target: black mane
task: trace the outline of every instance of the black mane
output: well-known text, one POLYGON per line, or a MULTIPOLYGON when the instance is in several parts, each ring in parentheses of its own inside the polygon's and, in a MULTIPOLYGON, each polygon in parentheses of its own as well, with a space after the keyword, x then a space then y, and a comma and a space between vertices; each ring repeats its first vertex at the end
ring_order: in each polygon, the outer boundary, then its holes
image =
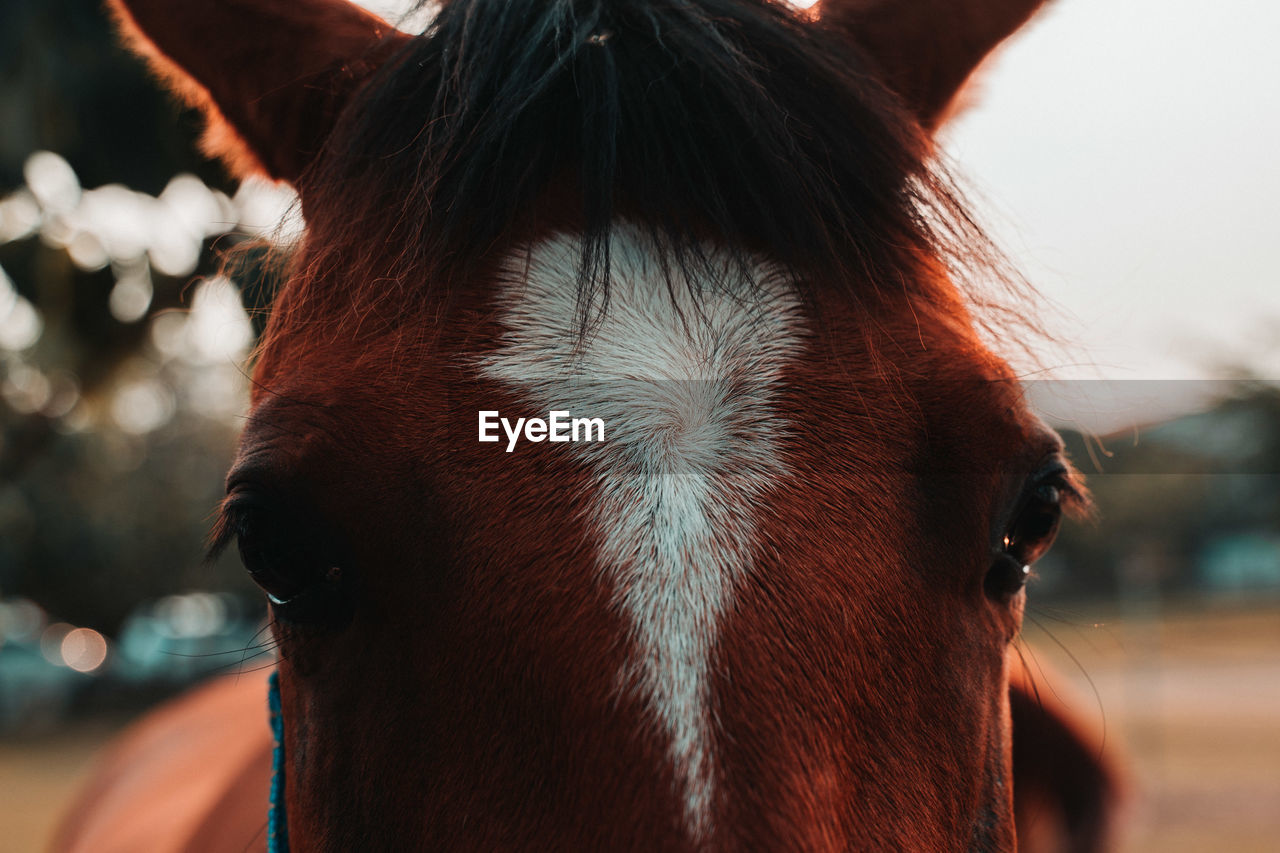
MULTIPOLYGON (((580 200, 584 239, 578 287, 583 320, 607 303, 610 225, 619 214, 648 225, 668 250, 665 262, 687 267, 701 261, 692 235, 711 238, 738 251, 761 251, 806 279, 843 283, 858 300, 883 288, 901 294, 930 262, 961 266, 987 246, 932 163, 930 141, 897 99, 879 83, 856 48, 781 3, 768 0, 450 0, 428 29, 378 72, 344 114, 323 156, 302 184, 331 209, 343 211, 341 230, 387 241, 399 252, 391 277, 458 282, 519 226, 537 219, 539 202, 552 187, 568 187, 580 200)), ((321 239, 342 242, 338 227, 321 239)))

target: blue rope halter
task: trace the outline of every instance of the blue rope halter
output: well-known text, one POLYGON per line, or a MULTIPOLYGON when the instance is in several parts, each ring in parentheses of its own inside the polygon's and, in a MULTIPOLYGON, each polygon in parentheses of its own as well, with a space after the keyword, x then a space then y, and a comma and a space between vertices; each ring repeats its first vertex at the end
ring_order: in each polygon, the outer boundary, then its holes
POLYGON ((272 774, 267 832, 267 853, 289 853, 288 828, 285 809, 284 789, 285 783, 285 755, 283 731, 283 721, 279 686, 278 671, 272 671, 269 680, 268 702, 274 743, 272 765, 272 774))

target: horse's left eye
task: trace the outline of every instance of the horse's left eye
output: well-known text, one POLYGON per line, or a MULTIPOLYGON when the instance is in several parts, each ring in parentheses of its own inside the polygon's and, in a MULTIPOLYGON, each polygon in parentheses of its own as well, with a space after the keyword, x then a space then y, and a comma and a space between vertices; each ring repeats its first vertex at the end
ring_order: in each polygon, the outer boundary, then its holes
POLYGON ((1047 551, 1055 539, 1062 513, 1062 495, 1060 487, 1054 483, 1041 483, 1031 491, 1004 537, 1004 550, 1026 565, 1031 565, 1047 551))
POLYGON ((1053 474, 1037 482, 1023 497, 1003 537, 1002 546, 988 571, 985 587, 992 598, 1005 599, 1017 593, 1025 585, 1030 573, 1030 566, 1048 550, 1056 537, 1062 514, 1063 490, 1060 474, 1053 474))

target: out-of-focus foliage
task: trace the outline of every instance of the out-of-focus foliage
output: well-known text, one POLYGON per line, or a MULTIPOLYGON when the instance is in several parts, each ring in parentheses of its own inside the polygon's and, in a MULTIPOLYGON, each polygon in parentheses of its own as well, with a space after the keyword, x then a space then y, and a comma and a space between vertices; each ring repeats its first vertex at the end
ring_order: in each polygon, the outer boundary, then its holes
POLYGON ((1206 410, 1100 439, 1065 430, 1066 447, 1088 478, 1098 512, 1094 521, 1068 524, 1051 554, 1040 567, 1038 595, 1079 598, 1117 597, 1136 602, 1170 596, 1249 599, 1262 595, 1280 596, 1280 385, 1248 378, 1216 383, 1226 397, 1206 410))
POLYGON ((0 7, 0 128, 0 186, 12 188, 23 183, 22 166, 33 150, 56 150, 70 162, 86 187, 118 182, 145 193, 158 194, 174 174, 190 171, 212 186, 227 192, 232 186, 220 168, 198 154, 191 144, 198 130, 198 117, 191 111, 179 111, 172 100, 160 92, 141 63, 119 46, 101 3, 96 0, 6 0, 0 7))
POLYGON ((195 588, 248 588, 231 559, 212 569, 202 566, 201 547, 231 452, 246 394, 244 360, 257 330, 240 306, 238 290, 246 290, 249 305, 265 305, 270 287, 247 252, 234 282, 220 275, 227 252, 274 230, 292 200, 287 191, 254 183, 238 189, 195 150, 198 118, 161 93, 138 60, 119 47, 99 0, 11 0, 0 5, 0 255, 0 595, 27 594, 61 617, 111 631, 138 601, 195 588))

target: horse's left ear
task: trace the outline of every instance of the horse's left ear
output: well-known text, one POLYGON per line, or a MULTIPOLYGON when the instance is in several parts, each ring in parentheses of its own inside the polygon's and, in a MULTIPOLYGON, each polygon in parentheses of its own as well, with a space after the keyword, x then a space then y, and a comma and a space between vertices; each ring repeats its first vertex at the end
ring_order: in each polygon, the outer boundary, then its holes
POLYGON ((955 96, 980 62, 1003 40, 1028 21, 1045 0, 822 0, 815 12, 818 20, 855 42, 875 64, 884 82, 900 95, 924 127, 932 132, 942 123, 955 96))
POLYGON ((262 174, 294 182, 318 153, 352 91, 407 37, 376 16, 342 0, 107 0, 125 38, 135 50, 147 58, 166 84, 187 103, 202 109, 209 124, 204 140, 205 153, 222 158, 237 175, 262 174))
POLYGON ((1028 853, 1067 851, 1071 853, 1094 853, 1113 849, 1125 798, 1124 774, 1114 746, 1082 714, 1076 702, 1068 702, 1064 681, 1038 662, 1034 677, 1019 657, 1011 658, 1010 698, 1014 805, 1019 850, 1028 853))

